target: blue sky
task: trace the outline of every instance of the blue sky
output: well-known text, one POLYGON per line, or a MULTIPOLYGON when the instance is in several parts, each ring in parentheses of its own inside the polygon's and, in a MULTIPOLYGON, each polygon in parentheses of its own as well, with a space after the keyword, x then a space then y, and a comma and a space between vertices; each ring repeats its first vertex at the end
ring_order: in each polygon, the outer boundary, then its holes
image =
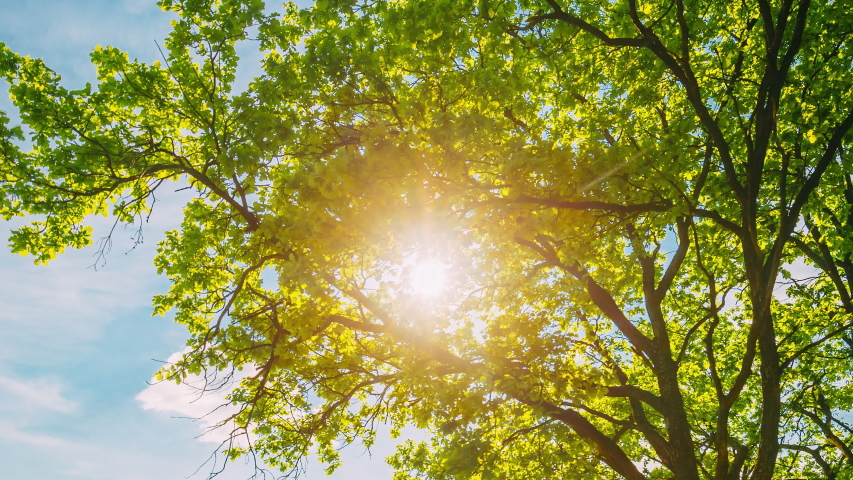
MULTIPOLYGON (((151 359, 165 360, 182 348, 188 334, 168 317, 151 317, 151 297, 166 290, 169 282, 157 275, 151 260, 163 231, 177 227, 183 202, 188 199, 186 192, 159 197, 157 210, 143 230, 144 243, 131 251, 133 229, 118 229, 114 236, 115 244, 104 267, 93 270, 95 247, 68 251, 46 267, 33 265, 31 258, 0 251, 0 477, 19 480, 110 479, 135 480, 206 479, 211 465, 202 466, 218 445, 210 438, 198 438, 206 423, 175 417, 200 417, 217 404, 215 399, 194 400, 185 389, 170 385, 151 387, 146 383, 160 365, 151 359)), ((160 59, 156 44, 167 35, 172 14, 161 12, 153 0, 0 0, 0 40, 17 53, 41 58, 62 77, 65 87, 77 88, 96 79, 87 54, 97 45, 111 45, 129 52, 130 56, 148 62, 160 59)), ((307 479, 387 479, 392 475, 382 459, 393 451, 393 443, 384 434, 370 456, 356 445, 343 450, 344 467, 328 478, 318 462, 309 463, 307 479)), ((253 470, 239 462, 229 465, 219 480, 247 479, 253 470)), ((104 218, 92 222, 96 237, 106 234, 111 224, 104 218)), ((4 89, 0 107, 18 122, 4 89)), ((23 221, 0 222, 0 231, 7 232, 23 221)), ((248 65, 260 55, 246 54, 248 65)), ((245 85, 250 75, 242 75, 237 81, 245 85)))

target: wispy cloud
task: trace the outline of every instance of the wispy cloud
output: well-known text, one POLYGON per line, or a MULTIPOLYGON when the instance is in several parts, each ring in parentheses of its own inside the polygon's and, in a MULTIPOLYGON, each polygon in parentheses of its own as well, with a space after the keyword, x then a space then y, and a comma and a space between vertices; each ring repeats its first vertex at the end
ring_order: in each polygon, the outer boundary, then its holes
POLYGON ((54 435, 33 432, 34 427, 51 414, 76 414, 80 409, 79 403, 68 398, 63 391, 68 389, 64 382, 55 378, 19 378, 5 374, 0 374, 0 439, 16 443, 37 447, 68 447, 73 443, 54 435))
POLYGON ((61 381, 49 378, 21 379, 0 375, 0 397, 3 401, 0 405, 0 411, 7 410, 33 412, 48 412, 71 413, 79 410, 79 404, 67 398, 63 393, 66 388, 61 381))
MULTIPOLYGON (((114 227, 114 218, 92 217, 85 224, 92 226, 94 240, 111 234, 113 247, 106 257, 106 265, 101 261, 96 269, 98 246, 94 245, 78 250, 69 248, 46 266, 33 266, 32 257, 24 257, 4 251, 0 255, 0 362, 33 365, 57 364, 79 354, 79 350, 101 337, 106 326, 132 311, 151 311, 151 296, 168 289, 168 279, 157 275, 153 260, 157 243, 164 237, 163 232, 177 227, 182 217, 182 208, 192 196, 190 191, 172 192, 187 184, 181 182, 164 186, 149 221, 142 225, 143 243, 135 245, 133 238, 138 233, 139 225, 114 227)), ((0 221, 0 238, 6 239, 10 231, 28 223, 29 219, 16 218, 9 221, 0 221)))
MULTIPOLYGON (((0 362, 4 361, 32 365, 55 364, 76 355, 80 348, 100 338, 104 327, 130 309, 149 308, 150 294, 163 288, 165 281, 152 275, 154 268, 151 264, 151 256, 135 255, 134 261, 122 262, 122 268, 107 268, 97 272, 89 268, 94 262, 91 248, 83 251, 69 251, 47 267, 34 267, 30 258, 0 252, 0 362)), ((0 229, 8 231, 10 223, 3 223, 0 229)))
POLYGON ((0 420, 0 439, 19 444, 42 448, 69 448, 78 444, 55 436, 38 433, 34 433, 26 431, 26 425, 17 424, 6 420, 0 420))

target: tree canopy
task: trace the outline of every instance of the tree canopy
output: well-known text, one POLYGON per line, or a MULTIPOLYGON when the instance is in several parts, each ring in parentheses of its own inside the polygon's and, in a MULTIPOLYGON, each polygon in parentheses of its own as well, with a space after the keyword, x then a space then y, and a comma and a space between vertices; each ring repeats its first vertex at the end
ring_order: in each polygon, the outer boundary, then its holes
POLYGON ((94 242, 85 217, 103 214, 131 224, 153 214, 155 197, 186 184, 195 191, 179 229, 168 232, 153 261, 172 287, 154 299, 154 313, 172 311, 191 333, 183 360, 160 371, 161 378, 180 381, 193 374, 239 376, 232 436, 249 440, 226 445, 227 455, 259 454, 269 466, 294 473, 312 448, 332 470, 340 463, 337 446, 360 440, 370 446, 381 423, 427 429, 430 440, 404 442, 389 460, 397 479, 654 478, 700 479, 853 478, 853 159, 848 157, 853 123, 853 4, 845 0, 404 0, 399 1, 319 0, 307 10, 288 3, 276 11, 257 0, 160 0, 160 5, 181 15, 163 46, 163 61, 145 65, 112 46, 91 53, 98 84, 69 91, 43 62, 2 49, 0 67, 26 130, 0 121, 0 211, 4 218, 32 215, 33 223, 11 233, 10 248, 45 264, 64 249, 94 242), (265 52, 260 67, 239 62, 238 52, 249 47, 265 52), (257 73, 244 91, 233 88, 239 69, 257 73), (796 264, 810 265, 815 275, 801 279, 789 273, 796 264))

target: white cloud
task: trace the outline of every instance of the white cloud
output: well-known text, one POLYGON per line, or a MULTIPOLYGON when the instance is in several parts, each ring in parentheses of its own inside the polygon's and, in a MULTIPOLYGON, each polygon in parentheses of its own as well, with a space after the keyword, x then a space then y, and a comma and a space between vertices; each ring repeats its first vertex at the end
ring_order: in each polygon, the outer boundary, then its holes
POLYGON ((774 295, 778 301, 785 303, 789 303, 793 300, 787 295, 786 289, 794 282, 802 282, 813 278, 819 276, 822 272, 818 269, 806 263, 803 258, 798 258, 793 262, 782 265, 782 269, 786 270, 790 274, 791 280, 785 279, 780 275, 777 278, 776 285, 774 288, 774 295))
MULTIPOLYGON (((200 432, 199 441, 221 443, 228 438, 233 426, 229 424, 215 428, 239 411, 239 407, 230 404, 226 397, 238 383, 240 379, 255 374, 252 368, 245 368, 240 372, 235 372, 233 380, 221 388, 206 390, 206 379, 199 375, 190 375, 180 384, 170 381, 158 382, 152 378, 150 385, 135 397, 143 410, 151 410, 169 413, 196 420, 199 424, 200 432)), ((167 359, 167 363, 176 363, 187 349, 174 353, 167 359)))
MULTIPOLYGON (((228 438, 229 425, 208 433, 210 428, 237 411, 238 407, 231 405, 216 410, 226 402, 225 397, 229 389, 199 395, 199 388, 204 385, 202 376, 190 376, 186 385, 172 382, 160 382, 149 386, 135 397, 144 410, 168 413, 172 415, 197 419, 201 435, 196 438, 202 442, 221 443, 228 438)), ((396 445, 408 439, 416 441, 426 440, 428 436, 425 432, 412 427, 405 428, 402 437, 397 439, 390 438, 390 425, 379 425, 377 443, 369 451, 357 442, 341 449, 344 465, 329 478, 324 472, 325 467, 314 458, 308 459, 307 480, 333 479, 364 480, 380 478, 390 478, 393 470, 381 459, 393 453, 396 445)), ((170 364, 178 361, 186 349, 171 354, 167 360, 170 364)), ((257 372, 248 368, 240 372, 240 378, 253 375, 257 372)), ((245 437, 235 439, 237 444, 245 447, 245 437)), ((312 455, 316 455, 316 450, 312 448, 312 455)), ((228 465, 226 472, 234 467, 228 465)), ((335 447, 341 446, 335 440, 335 447)))
POLYGON ((791 274, 792 279, 800 281, 820 275, 821 271, 813 266, 807 264, 803 258, 799 258, 793 262, 783 265, 783 268, 791 274))

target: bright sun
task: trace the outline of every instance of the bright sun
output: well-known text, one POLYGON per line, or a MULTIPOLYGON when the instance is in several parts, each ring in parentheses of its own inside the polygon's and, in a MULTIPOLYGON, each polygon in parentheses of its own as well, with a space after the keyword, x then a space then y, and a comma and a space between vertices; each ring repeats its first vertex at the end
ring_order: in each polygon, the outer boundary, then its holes
POLYGON ((436 297, 444 291, 447 281, 447 266, 439 262, 430 260, 418 263, 414 268, 410 278, 410 285, 414 294, 426 297, 436 297))

